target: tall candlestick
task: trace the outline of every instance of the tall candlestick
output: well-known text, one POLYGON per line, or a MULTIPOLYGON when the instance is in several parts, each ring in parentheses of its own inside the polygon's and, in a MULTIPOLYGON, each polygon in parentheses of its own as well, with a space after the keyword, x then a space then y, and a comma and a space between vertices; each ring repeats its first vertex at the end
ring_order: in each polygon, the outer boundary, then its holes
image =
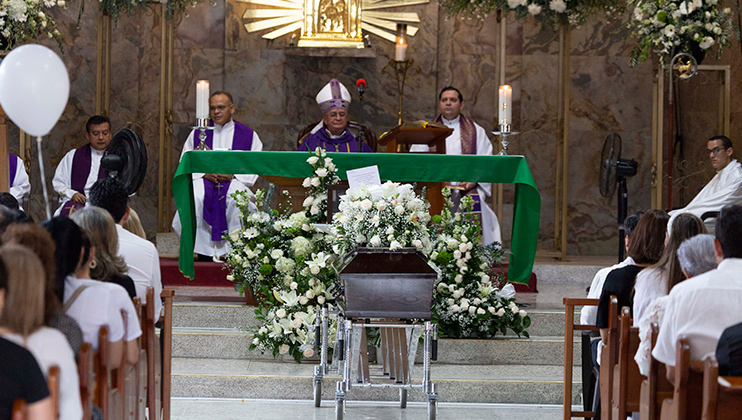
POLYGON ((395 60, 398 61, 403 61, 405 60, 407 44, 405 43, 403 39, 401 39, 396 43, 395 52, 395 60))
POLYGON ((209 115, 209 84, 208 80, 199 80, 196 87, 197 89, 197 94, 196 115, 197 119, 207 119, 209 115))
POLYGON ((512 116, 512 90, 511 86, 507 85, 501 85, 499 88, 498 115, 498 121, 499 125, 507 125, 511 124, 512 116))

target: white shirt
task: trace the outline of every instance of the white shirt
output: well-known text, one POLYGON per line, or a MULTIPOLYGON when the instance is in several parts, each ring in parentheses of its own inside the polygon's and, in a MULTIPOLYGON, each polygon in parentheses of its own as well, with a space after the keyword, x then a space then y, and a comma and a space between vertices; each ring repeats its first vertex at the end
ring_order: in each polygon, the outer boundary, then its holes
POLYGON ((640 319, 634 325, 638 325, 640 342, 634 358, 639 368, 641 375, 648 376, 651 356, 651 326, 654 322, 661 326, 665 311, 665 307, 669 299, 669 296, 663 296, 654 300, 644 312, 642 318, 634 318, 634 320, 640 319))
POLYGON ((131 341, 137 338, 142 334, 136 310, 126 290, 120 285, 87 279, 79 279, 73 276, 68 276, 65 280, 64 302, 67 302, 77 288, 83 285, 88 286, 78 297, 66 313, 77 321, 83 333, 84 341, 90 343, 94 349, 98 350, 98 335, 100 327, 104 325, 108 326, 109 332, 109 342, 116 342, 125 337, 125 341, 131 341), (127 329, 125 332, 121 312, 122 308, 126 313, 127 329))
POLYGON ((702 360, 705 355, 715 352, 718 340, 724 329, 732 325, 742 322, 742 259, 728 258, 721 261, 718 268, 682 282, 674 286, 669 295, 669 299, 665 309, 665 316, 661 325, 657 343, 652 353, 655 359, 670 366, 675 366, 676 344, 678 337, 685 336, 689 341, 692 360, 702 360))
MULTIPOLYGON (((75 153, 77 149, 73 149, 67 153, 56 168, 55 175, 52 181, 53 188, 59 195, 59 202, 63 203, 71 199, 77 191, 73 190, 71 185, 72 165, 75 153)), ((99 151, 91 147, 91 168, 85 185, 84 194, 87 197, 92 186, 98 179, 101 158, 106 151, 99 151)))
POLYGON ((10 188, 10 194, 14 196, 22 207, 24 197, 26 197, 30 192, 31 187, 28 175, 26 172, 23 160, 18 157, 17 160, 17 166, 14 180, 10 188))
MULTIPOLYGON (((625 260, 610 267, 603 268, 596 273, 590 287, 587 298, 594 299, 599 299, 601 295, 605 281, 608 275, 612 270, 635 264, 634 260, 628 256, 625 260)), ((580 323, 583 325, 596 325, 597 306, 584 306, 581 310, 580 323)))
POLYGON ((59 398, 60 420, 81 420, 83 414, 79 389, 79 377, 74 353, 64 335, 56 329, 46 327, 42 327, 24 339, 20 334, 3 334, 3 338, 13 342, 29 350, 35 358, 45 376, 48 377, 49 369, 53 366, 59 366, 59 398))
POLYGON ((730 163, 716 174, 711 180, 686 207, 668 212, 671 218, 668 224, 668 233, 671 232, 672 223, 677 215, 684 213, 690 213, 695 215, 700 218, 704 213, 711 211, 719 211, 725 206, 733 204, 742 204, 742 165, 734 158, 730 163))
POLYGON ((155 306, 155 321, 157 321, 162 308, 162 303, 160 297, 162 291, 162 287, 159 257, 156 247, 151 242, 136 235, 128 231, 118 224, 116 225, 119 241, 119 254, 125 261, 128 267, 127 273, 134 283, 136 291, 136 295, 141 299, 142 303, 146 303, 146 290, 149 286, 154 288, 155 306))
POLYGON ((658 298, 667 295, 668 281, 668 270, 663 270, 659 268, 649 268, 643 270, 637 275, 634 288, 633 313, 634 324, 641 320, 645 310, 658 298))

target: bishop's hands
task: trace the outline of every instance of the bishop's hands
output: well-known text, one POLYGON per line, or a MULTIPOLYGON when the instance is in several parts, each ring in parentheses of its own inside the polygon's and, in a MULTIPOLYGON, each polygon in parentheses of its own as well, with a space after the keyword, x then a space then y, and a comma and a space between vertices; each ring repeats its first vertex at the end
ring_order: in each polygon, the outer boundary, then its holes
POLYGON ((76 192, 71 198, 71 200, 77 203, 81 204, 85 204, 86 202, 86 196, 78 192, 76 192))
POLYGON ((203 178, 213 183, 217 183, 228 182, 232 180, 234 176, 231 174, 205 174, 203 178))

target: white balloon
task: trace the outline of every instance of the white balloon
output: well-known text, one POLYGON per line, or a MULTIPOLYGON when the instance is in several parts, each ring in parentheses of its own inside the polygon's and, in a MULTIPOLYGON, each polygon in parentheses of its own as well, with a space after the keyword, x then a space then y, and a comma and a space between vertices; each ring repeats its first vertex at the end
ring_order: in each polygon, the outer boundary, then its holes
POLYGON ((49 133, 59 119, 68 101, 70 84, 67 70, 61 58, 52 50, 44 46, 36 44, 27 44, 14 49, 0 62, 0 105, 11 120, 24 131, 33 136, 43 136, 49 133))

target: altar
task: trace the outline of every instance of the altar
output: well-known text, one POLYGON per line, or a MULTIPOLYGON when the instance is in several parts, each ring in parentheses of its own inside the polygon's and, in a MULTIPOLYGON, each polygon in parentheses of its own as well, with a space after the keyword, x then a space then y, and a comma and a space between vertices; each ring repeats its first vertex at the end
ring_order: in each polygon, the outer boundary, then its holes
MULTIPOLYGON (((402 182, 470 182, 515 183, 512 241, 509 260, 508 281, 527 284, 531 274, 537 245, 541 198, 524 156, 433 155, 340 153, 328 153, 339 169, 338 175, 343 179, 348 179, 345 171, 373 165, 378 165, 382 181, 390 180, 402 182)), ((179 268, 185 276, 192 278, 194 274, 193 249, 195 235, 194 202, 191 173, 248 173, 271 176, 294 177, 305 177, 311 174, 312 168, 306 161, 308 153, 292 152, 195 151, 190 151, 183 156, 174 176, 172 190, 183 228, 181 237, 179 255, 179 268)))

